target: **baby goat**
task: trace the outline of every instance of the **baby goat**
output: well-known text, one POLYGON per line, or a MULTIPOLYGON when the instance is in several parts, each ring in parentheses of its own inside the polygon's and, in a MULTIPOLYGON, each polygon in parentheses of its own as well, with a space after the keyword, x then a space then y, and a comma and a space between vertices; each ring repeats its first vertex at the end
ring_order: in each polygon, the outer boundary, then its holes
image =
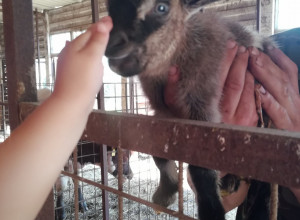
MULTIPOLYGON (((123 76, 127 77, 135 75, 139 76, 143 89, 158 117, 175 117, 165 105, 163 94, 168 72, 170 66, 177 66, 181 74, 178 87, 176 102, 182 118, 215 122, 220 122, 221 118, 218 106, 220 101, 221 93, 219 74, 219 66, 226 49, 226 42, 231 39, 246 47, 254 46, 264 51, 272 42, 268 39, 262 38, 246 30, 237 23, 228 22, 214 15, 201 13, 201 6, 217 0, 108 0, 109 15, 112 17, 114 25, 106 52, 111 69, 123 76)), ((219 179, 216 171, 189 165, 189 171, 197 196, 199 219, 204 220, 225 220, 224 211, 219 194, 219 179)), ((159 187, 153 196, 153 202, 167 207, 174 201, 178 186, 178 180, 175 162, 155 157, 155 162, 159 169, 161 174, 159 187)))

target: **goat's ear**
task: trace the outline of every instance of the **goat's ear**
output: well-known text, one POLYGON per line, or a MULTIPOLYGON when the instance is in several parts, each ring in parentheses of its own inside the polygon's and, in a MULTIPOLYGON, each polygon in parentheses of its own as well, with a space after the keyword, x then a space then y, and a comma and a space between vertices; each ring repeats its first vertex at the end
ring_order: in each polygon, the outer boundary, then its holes
POLYGON ((197 7, 209 4, 213 2, 220 1, 218 0, 182 0, 183 4, 187 6, 188 7, 197 7))

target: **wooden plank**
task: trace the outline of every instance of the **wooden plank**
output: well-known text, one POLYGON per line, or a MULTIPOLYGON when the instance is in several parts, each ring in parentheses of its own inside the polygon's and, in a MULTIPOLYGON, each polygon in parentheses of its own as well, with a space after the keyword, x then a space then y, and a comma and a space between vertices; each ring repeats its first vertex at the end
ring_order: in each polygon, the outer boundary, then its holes
POLYGON ((241 1, 231 1, 227 2, 221 1, 223 2, 218 2, 205 6, 204 10, 207 11, 211 11, 209 10, 216 11, 229 11, 235 9, 243 8, 247 7, 256 6, 256 0, 245 0, 241 1))

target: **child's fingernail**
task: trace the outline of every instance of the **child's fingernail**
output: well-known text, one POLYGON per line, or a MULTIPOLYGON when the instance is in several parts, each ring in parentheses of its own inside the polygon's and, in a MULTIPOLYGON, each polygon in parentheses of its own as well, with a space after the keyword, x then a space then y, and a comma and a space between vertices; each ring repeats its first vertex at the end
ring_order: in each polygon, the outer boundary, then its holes
POLYGON ((236 46, 236 42, 235 41, 230 39, 230 40, 227 41, 227 47, 228 49, 232 49, 236 46))
POLYGON ((257 56, 259 55, 259 51, 256 47, 252 47, 251 50, 251 54, 257 56))
POLYGON ((111 20, 112 19, 108 16, 104 16, 106 17, 102 17, 100 20, 100 22, 101 22, 105 23, 111 20))
POLYGON ((104 16, 106 17, 101 18, 97 24, 97 31, 100 32, 107 32, 109 23, 110 23, 111 19, 109 16, 104 16))
POLYGON ((65 45, 66 46, 71 42, 68 40, 66 40, 65 45))
POLYGON ((261 67, 263 67, 263 62, 261 58, 262 57, 258 57, 256 60, 256 64, 261 67))
POLYGON ((247 49, 243 46, 240 46, 238 50, 238 53, 244 53, 246 50, 247 49))

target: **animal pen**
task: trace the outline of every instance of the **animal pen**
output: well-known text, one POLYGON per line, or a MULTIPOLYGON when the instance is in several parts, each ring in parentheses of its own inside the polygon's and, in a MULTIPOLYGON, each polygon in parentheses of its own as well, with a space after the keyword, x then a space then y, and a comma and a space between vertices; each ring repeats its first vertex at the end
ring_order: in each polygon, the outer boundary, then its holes
MULTIPOLYGON (((123 80, 119 83, 105 83, 96 100, 96 109, 90 116, 81 140, 72 156, 73 169, 62 171, 61 178, 68 180, 68 187, 63 190, 64 207, 56 206, 59 192, 54 188, 48 198, 37 219, 61 219, 58 215, 63 208, 65 212, 64 219, 197 219, 196 206, 194 199, 194 195, 185 180, 185 163, 224 171, 286 186, 300 187, 300 133, 269 129, 249 128, 204 122, 174 119, 160 119, 150 116, 143 116, 139 114, 147 114, 151 111, 146 100, 141 93, 138 82, 134 80, 123 80), (151 159, 150 155, 181 161, 177 163, 180 182, 177 202, 169 208, 165 208, 152 203, 151 198, 158 183, 158 174, 151 159), (123 174, 123 154, 129 151, 139 152, 132 155, 130 159, 130 165, 133 171, 132 179, 126 179, 121 175, 113 176, 108 171, 107 156, 117 157, 117 174, 123 174), (89 157, 90 164, 79 169, 77 162, 84 161, 84 157, 89 157), (114 102, 117 107, 111 111, 105 111, 105 103, 114 102), (81 192, 89 210, 81 211, 79 205, 82 199, 81 192), (81 155, 80 150, 85 145, 92 150, 88 155, 81 155), (107 151, 107 147, 114 147, 112 153, 107 151), (100 166, 95 165, 100 160, 100 166)), ((37 106, 37 91, 42 85, 41 74, 36 77, 35 68, 36 58, 38 69, 40 68, 40 57, 51 60, 55 65, 55 58, 48 54, 40 55, 40 47, 49 44, 49 36, 43 37, 45 44, 41 45, 39 38, 39 12, 35 11, 33 16, 32 0, 3 0, 2 4, 4 20, 5 56, 2 60, 1 109, 1 136, 4 140, 9 134, 10 129, 15 129, 37 106)), ((225 10, 236 10, 240 7, 251 8, 251 12, 240 15, 233 16, 244 24, 256 29, 261 30, 261 1, 251 0, 240 3, 225 3, 216 7, 219 12, 225 14, 225 10)), ((84 15, 89 23, 95 22, 106 13, 104 1, 91 0, 70 6, 77 10, 82 7, 87 7, 90 14, 84 15)), ((53 83, 56 74, 48 72, 46 83, 53 83)), ((88 26, 84 24, 79 28, 80 32, 88 26)), ((51 24, 46 28, 49 35, 51 24)), ((62 6, 61 13, 68 9, 62 6)), ((67 22, 72 18, 62 17, 67 22)), ((48 19, 42 21, 49 25, 48 19)), ((56 26, 64 29, 68 27, 56 26)))

